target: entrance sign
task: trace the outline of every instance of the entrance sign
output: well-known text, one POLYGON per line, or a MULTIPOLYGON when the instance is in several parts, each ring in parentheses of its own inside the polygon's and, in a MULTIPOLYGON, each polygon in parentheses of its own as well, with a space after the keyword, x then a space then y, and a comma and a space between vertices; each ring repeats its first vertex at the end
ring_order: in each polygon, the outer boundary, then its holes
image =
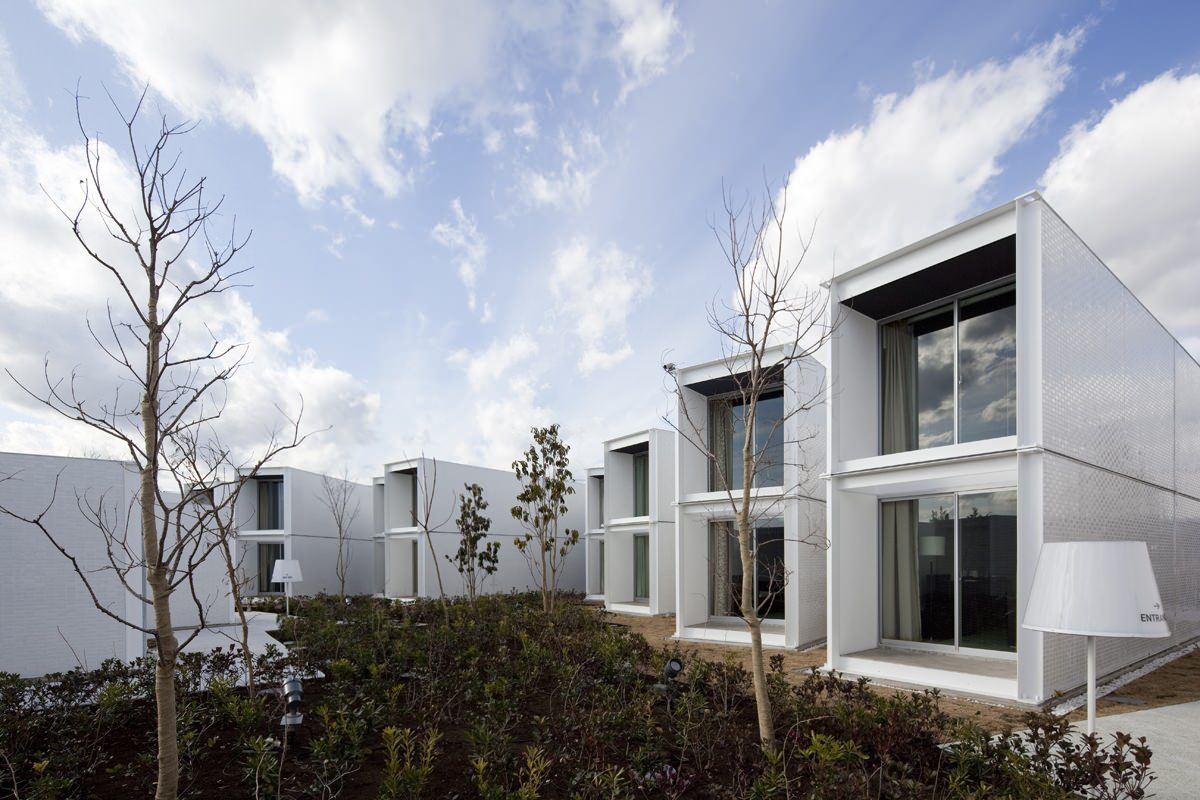
POLYGON ((303 581, 301 568, 298 561, 293 559, 279 559, 274 562, 272 577, 272 582, 285 584, 285 614, 290 616, 290 598, 292 591, 292 583, 303 581))
POLYGON ((1046 632, 1085 636, 1087 640, 1088 733, 1095 733, 1096 659, 1095 637, 1163 638, 1170 635, 1146 542, 1124 540, 1043 543, 1035 570, 1023 624, 1024 628, 1046 632))

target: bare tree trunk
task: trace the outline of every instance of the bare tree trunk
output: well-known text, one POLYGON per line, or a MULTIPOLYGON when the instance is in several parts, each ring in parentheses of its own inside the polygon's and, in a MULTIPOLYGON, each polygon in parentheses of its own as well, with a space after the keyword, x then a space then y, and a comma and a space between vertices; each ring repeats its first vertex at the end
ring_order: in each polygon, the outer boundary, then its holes
MULTIPOLYGON (((151 274, 147 312, 146 380, 141 405, 144 451, 148 455, 141 471, 139 498, 144 558, 154 611, 157 653, 155 683, 158 760, 157 800, 175 800, 178 792, 179 768, 176 701, 174 677, 178 645, 173 629, 170 602, 171 596, 170 575, 163 562, 159 539, 157 492, 159 433, 158 387, 161 376, 160 354, 162 331, 158 318, 158 288, 151 274)), ((151 263, 156 256, 156 243, 151 242, 151 263)))
MULTIPOLYGON (((755 555, 751 547, 753 531, 749 514, 751 502, 751 491, 755 462, 751 436, 746 435, 743 445, 743 471, 742 502, 736 516, 739 544, 739 553, 742 566, 741 610, 751 636, 751 668, 753 689, 755 698, 760 739, 765 750, 773 752, 776 746, 774 715, 767 688, 762 638, 761 620, 758 611, 758 598, 755 591, 756 568, 755 555)), ((756 398, 751 396, 747 416, 747 430, 751 428, 756 412, 756 398)))
POLYGON ((221 539, 221 548, 226 567, 227 575, 230 582, 231 600, 239 620, 241 637, 239 643, 246 669, 247 690, 250 697, 254 698, 255 690, 254 663, 253 655, 249 643, 249 629, 247 616, 242 602, 241 587, 237 572, 238 562, 231 549, 227 532, 222 532, 221 539))

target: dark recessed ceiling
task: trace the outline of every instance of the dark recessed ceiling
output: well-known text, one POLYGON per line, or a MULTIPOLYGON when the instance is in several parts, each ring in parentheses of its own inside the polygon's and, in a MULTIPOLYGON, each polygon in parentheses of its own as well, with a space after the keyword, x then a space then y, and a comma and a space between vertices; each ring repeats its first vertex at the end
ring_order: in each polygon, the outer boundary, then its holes
POLYGON ((640 442, 626 447, 613 449, 613 452, 616 452, 628 454, 635 454, 648 452, 649 447, 648 442, 640 442))
POLYGON ((842 301, 843 305, 877 320, 959 294, 974 287, 1015 274, 1015 234, 1001 239, 934 265, 897 280, 842 301))

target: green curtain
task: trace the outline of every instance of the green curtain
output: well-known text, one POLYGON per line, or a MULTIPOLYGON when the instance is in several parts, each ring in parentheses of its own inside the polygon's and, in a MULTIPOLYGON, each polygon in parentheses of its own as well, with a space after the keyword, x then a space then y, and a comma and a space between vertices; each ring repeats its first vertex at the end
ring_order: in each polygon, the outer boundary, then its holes
POLYGON ((710 610, 711 616, 730 616, 732 599, 730 575, 730 549, 733 532, 732 524, 728 522, 712 522, 709 526, 710 610))
POLYGON ((272 583, 271 578, 275 561, 284 558, 284 549, 282 543, 265 543, 259 542, 257 549, 258 571, 258 592, 263 593, 280 593, 284 591, 282 583, 272 583))
POLYGON ((634 535, 634 593, 635 599, 649 599, 649 536, 644 534, 634 535))
POLYGON ((709 408, 710 448, 714 456, 714 461, 710 466, 710 491, 719 491, 725 489, 730 478, 730 464, 731 412, 728 400, 719 399, 710 401, 709 408))
POLYGON ((648 502, 648 454, 642 453, 633 455, 634 495, 634 516, 645 516, 649 515, 648 502))
POLYGON ((918 547, 918 503, 914 500, 882 502, 882 571, 881 590, 883 595, 881 631, 883 638, 907 641, 921 641, 920 586, 918 547))
POLYGON ((916 357, 911 327, 906 320, 882 326, 883 364, 882 419, 882 442, 884 454, 910 451, 916 449, 915 373, 916 357))

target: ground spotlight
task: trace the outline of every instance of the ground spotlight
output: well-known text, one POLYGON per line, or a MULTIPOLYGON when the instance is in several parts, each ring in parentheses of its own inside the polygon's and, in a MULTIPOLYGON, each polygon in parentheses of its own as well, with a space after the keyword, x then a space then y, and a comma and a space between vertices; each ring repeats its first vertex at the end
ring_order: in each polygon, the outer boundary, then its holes
POLYGON ((303 721, 303 715, 300 710, 302 698, 302 683, 298 677, 290 677, 283 682, 282 695, 285 705, 285 712, 280 723, 281 727, 288 729, 298 727, 303 721))

